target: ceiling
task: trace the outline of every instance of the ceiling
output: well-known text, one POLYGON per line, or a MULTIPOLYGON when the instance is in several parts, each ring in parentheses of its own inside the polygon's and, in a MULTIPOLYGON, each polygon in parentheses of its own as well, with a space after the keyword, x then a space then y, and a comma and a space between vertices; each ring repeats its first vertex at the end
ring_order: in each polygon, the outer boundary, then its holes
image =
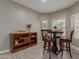
POLYGON ((12 0, 14 1, 29 8, 35 11, 42 13, 48 13, 53 12, 64 9, 65 8, 67 8, 71 6, 79 0, 12 0))

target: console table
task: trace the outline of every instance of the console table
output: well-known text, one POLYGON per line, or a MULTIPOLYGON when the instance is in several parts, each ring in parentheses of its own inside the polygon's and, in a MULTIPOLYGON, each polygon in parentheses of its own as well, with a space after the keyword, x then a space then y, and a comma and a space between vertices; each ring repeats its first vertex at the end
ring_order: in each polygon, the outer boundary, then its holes
POLYGON ((26 48, 28 48, 32 46, 37 44, 37 32, 19 32, 15 33, 10 33, 10 49, 12 53, 22 50, 26 48))

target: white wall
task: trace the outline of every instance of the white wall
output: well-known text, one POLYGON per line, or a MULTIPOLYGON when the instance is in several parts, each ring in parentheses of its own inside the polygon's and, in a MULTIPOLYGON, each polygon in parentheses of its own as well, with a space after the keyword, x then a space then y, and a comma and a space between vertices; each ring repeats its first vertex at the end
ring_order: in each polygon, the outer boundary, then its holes
POLYGON ((39 14, 31 10, 20 5, 15 3, 10 0, 0 0, 0 51, 4 50, 9 49, 9 45, 10 41, 9 42, 10 38, 9 40, 9 34, 12 32, 16 32, 20 30, 27 30, 26 27, 27 24, 31 23, 32 25, 31 31, 38 32, 38 38, 40 35, 40 23, 39 14))

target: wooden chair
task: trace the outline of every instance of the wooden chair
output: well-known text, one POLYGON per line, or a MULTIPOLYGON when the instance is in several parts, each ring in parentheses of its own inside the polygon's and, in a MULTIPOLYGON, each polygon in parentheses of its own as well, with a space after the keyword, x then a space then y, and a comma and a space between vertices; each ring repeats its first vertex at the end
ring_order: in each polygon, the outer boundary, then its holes
POLYGON ((62 37, 60 40, 60 46, 61 56, 63 56, 63 51, 65 50, 65 51, 69 52, 70 56, 72 57, 71 53, 70 44, 72 41, 74 30, 72 30, 70 34, 70 38, 68 38, 62 37), (64 49, 64 48, 65 48, 65 49, 64 49))
POLYGON ((46 50, 49 54, 49 59, 51 59, 51 54, 52 42, 51 38, 52 38, 51 34, 47 33, 52 30, 48 29, 43 29, 41 30, 42 34, 42 39, 44 42, 44 44, 43 48, 44 48, 43 54, 44 54, 46 50))

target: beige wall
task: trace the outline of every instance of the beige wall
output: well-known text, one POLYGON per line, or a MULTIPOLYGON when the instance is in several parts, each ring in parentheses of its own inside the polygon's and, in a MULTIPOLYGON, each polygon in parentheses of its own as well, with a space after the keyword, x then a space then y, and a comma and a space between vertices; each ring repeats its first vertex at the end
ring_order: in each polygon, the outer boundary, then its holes
POLYGON ((12 32, 16 32, 20 30, 26 30, 27 32, 26 25, 30 23, 32 24, 32 26, 31 31, 38 32, 38 38, 40 35, 40 23, 39 14, 29 9, 15 3, 10 0, 0 0, 0 51, 4 50, 9 49, 9 42, 10 38, 9 40, 9 34, 12 32))
POLYGON ((71 11, 71 15, 72 15, 79 12, 79 0, 77 3, 73 5, 70 9, 71 11))

